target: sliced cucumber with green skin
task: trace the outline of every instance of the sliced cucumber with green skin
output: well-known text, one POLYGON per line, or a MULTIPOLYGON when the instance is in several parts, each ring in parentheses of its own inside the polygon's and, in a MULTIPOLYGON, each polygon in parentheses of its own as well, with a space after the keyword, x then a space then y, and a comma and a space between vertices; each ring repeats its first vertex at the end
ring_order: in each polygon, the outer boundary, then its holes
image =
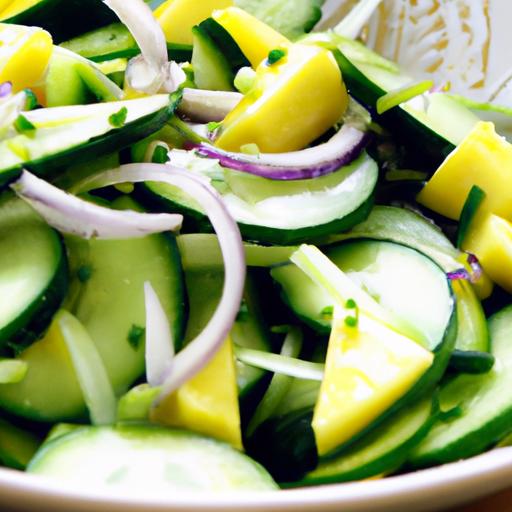
MULTIPOLYGON (((380 122, 389 127, 395 135, 414 147, 430 165, 432 172, 470 131, 479 120, 471 111, 441 93, 431 93, 424 97, 418 97, 390 110, 377 118, 380 122)), ((385 60, 361 44, 335 35, 335 39, 327 45, 334 49, 333 53, 343 74, 343 78, 352 96, 369 108, 375 111, 377 99, 392 91, 412 83, 412 79, 400 71, 393 62, 386 66, 380 63, 385 60)), ((310 41, 314 43, 317 36, 312 36, 310 41)))
MULTIPOLYGON (((140 50, 135 40, 126 26, 120 23, 114 23, 107 26, 95 29, 88 33, 84 33, 73 39, 63 42, 61 46, 95 62, 102 62, 112 60, 119 58, 125 58, 129 59, 140 54, 140 50)), ((179 62, 185 62, 190 61, 192 53, 192 47, 188 45, 184 45, 172 43, 167 43, 169 59, 179 62)))
POLYGON ((198 89, 222 91, 233 91, 234 74, 228 61, 224 55, 206 31, 199 26, 192 28, 193 40, 193 50, 191 63, 194 71, 194 81, 198 89))
MULTIPOLYGON (((245 239, 279 245, 296 244, 309 239, 347 230, 365 219, 371 210, 378 171, 376 163, 365 153, 351 164, 329 175, 311 180, 275 181, 221 168, 215 161, 197 157, 191 157, 186 153, 174 151, 177 155, 184 154, 184 164, 192 171, 208 177, 221 194, 228 209, 237 222, 245 239)), ((199 206, 177 189, 164 184, 148 183, 142 187, 143 199, 148 208, 164 211, 179 212, 187 215, 188 221, 185 228, 208 232, 211 228, 199 206)))
POLYGON ((106 25, 116 19, 116 15, 104 2, 97 0, 34 0, 28 1, 19 2, 24 7, 21 11, 15 12, 11 9, 7 9, 8 16, 4 13, 0 20, 3 23, 42 27, 51 33, 54 40, 57 43, 98 26, 106 25))
POLYGON ((15 469, 24 470, 40 446, 41 440, 32 433, 19 428, 5 421, 0 419, 0 464, 15 469))
MULTIPOLYGON (((321 243, 330 244, 344 240, 369 238, 392 241, 415 249, 430 257, 446 272, 455 271, 463 266, 459 258, 464 255, 456 249, 437 226, 418 214, 409 210, 387 206, 376 206, 364 222, 356 226, 349 232, 324 239, 321 243)), ((492 356, 489 356, 490 345, 487 321, 481 304, 470 282, 461 280, 452 284, 457 306, 458 328, 456 350, 452 356, 450 364, 455 370, 473 373, 488 371, 492 365, 492 356)))
POLYGON ((362 439, 343 455, 331 461, 321 463, 315 470, 309 473, 301 480, 289 485, 290 487, 336 483, 367 479, 378 475, 392 473, 402 466, 411 450, 419 444, 427 435, 435 421, 435 417, 431 399, 425 399, 393 416, 377 429, 366 437, 362 439))
MULTIPOLYGON (((454 307, 451 288, 443 270, 430 259, 417 251, 405 246, 390 242, 366 240, 357 240, 330 247, 325 254, 354 281, 369 293, 386 309, 394 313, 397 317, 406 319, 416 326, 429 341, 429 349, 433 350, 440 344, 445 334, 454 307)), ((330 306, 334 305, 331 296, 319 287, 295 265, 286 265, 272 269, 271 275, 282 287, 285 300, 299 317, 315 328, 328 334, 331 327, 331 319, 323 312, 330 306)))
MULTIPOLYGON (((215 310, 221 297, 224 278, 222 269, 216 268, 195 268, 186 272, 186 281, 189 300, 190 312, 185 340, 189 340, 199 334, 210 319, 215 310)), ((259 310, 257 294, 257 282, 249 271, 244 296, 245 310, 240 313, 231 330, 231 336, 234 343, 243 347, 266 351, 270 350, 270 340, 259 310)), ((242 399, 250 393, 266 374, 264 370, 246 365, 237 361, 236 365, 239 394, 242 399)))
POLYGON ((85 427, 47 443, 38 453, 29 465, 28 472, 84 486, 122 491, 149 495, 158 492, 170 493, 183 491, 274 490, 277 486, 265 469, 243 454, 226 444, 185 431, 142 425, 127 425, 115 427, 85 427))
POLYGON ((50 324, 52 316, 59 307, 66 294, 68 286, 67 260, 64 247, 58 233, 52 229, 23 201, 14 197, 9 193, 4 193, 0 200, 0 344, 4 346, 8 343, 16 351, 22 350, 36 340, 50 324))
MULTIPOLYGON (((70 257, 71 274, 73 278, 66 305, 87 329, 98 350, 116 393, 121 396, 143 373, 145 367, 144 354, 144 329, 145 324, 144 283, 150 281, 157 293, 169 318, 175 340, 181 340, 184 316, 184 299, 181 267, 175 239, 166 235, 154 235, 145 238, 126 240, 90 240, 66 239, 70 257)), ((54 336, 53 339, 44 339, 35 343, 20 355, 19 359, 27 362, 29 369, 24 379, 18 384, 0 385, 0 406, 11 413, 39 421, 53 422, 60 421, 72 421, 86 417, 85 403, 68 353, 63 341, 54 336)), ((113 207, 136 209, 136 205, 126 197, 113 202, 113 207)))
POLYGON ((512 398, 510 392, 512 385, 512 346, 510 342, 512 335, 512 307, 510 306, 495 314, 489 321, 493 354, 497 360, 495 366, 488 374, 476 376, 462 375, 455 378, 442 387, 439 396, 441 411, 447 411, 457 407, 460 413, 449 421, 436 424, 429 435, 412 453, 409 462, 414 468, 418 468, 441 464, 474 456, 495 445, 512 431, 512 398))
POLYGON ((22 167, 42 176, 51 177, 64 168, 82 160, 92 160, 109 153, 117 151, 161 129, 173 114, 181 98, 181 93, 176 93, 170 96, 164 94, 139 99, 90 105, 83 105, 42 109, 24 113, 25 117, 35 126, 35 130, 25 133, 17 134, 0 142, 0 186, 19 174, 22 167), (127 113, 126 122, 122 127, 115 127, 110 118, 125 108, 127 113))

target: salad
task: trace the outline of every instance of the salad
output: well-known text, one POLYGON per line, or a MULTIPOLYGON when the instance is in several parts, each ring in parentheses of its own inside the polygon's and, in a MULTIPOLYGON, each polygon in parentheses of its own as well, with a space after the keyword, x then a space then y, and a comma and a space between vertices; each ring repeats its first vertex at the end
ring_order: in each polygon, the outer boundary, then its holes
POLYGON ((512 305, 511 145, 471 109, 474 103, 429 79, 415 81, 397 64, 370 50, 358 37, 380 2, 361 0, 334 29, 311 32, 320 17, 321 1, 177 0, 145 2, 141 0, 0 0, 0 329, 0 462, 5 466, 73 484, 137 492, 270 490, 383 477, 465 459, 506 443, 512 432, 512 305))

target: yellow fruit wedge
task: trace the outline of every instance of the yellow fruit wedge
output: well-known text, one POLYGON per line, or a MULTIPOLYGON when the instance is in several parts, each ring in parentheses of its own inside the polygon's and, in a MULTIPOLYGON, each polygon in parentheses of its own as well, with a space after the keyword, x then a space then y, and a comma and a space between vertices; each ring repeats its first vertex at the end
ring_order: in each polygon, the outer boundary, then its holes
POLYGON ((168 42, 190 45, 193 44, 192 27, 198 24, 210 16, 215 9, 222 9, 233 5, 233 0, 167 0, 155 10, 155 16, 162 28, 168 42))
POLYGON ((228 339, 211 361, 201 372, 182 386, 152 412, 152 420, 165 425, 185 428, 197 432, 228 442, 236 448, 242 449, 242 444, 235 364, 231 339, 228 339))
POLYGON ((465 250, 477 255, 483 268, 492 280, 512 294, 512 224, 506 220, 494 214, 490 214, 481 218, 473 224, 463 246, 465 250))
POLYGON ((29 9, 40 2, 42 0, 9 0, 0 2, 0 18, 2 20, 11 18, 29 9))
POLYGON ((49 33, 39 28, 5 24, 0 24, 0 82, 11 81, 15 92, 38 85, 43 81, 53 49, 52 37, 49 33))
POLYGON ((434 355, 410 339, 397 333, 384 325, 362 314, 359 318, 356 326, 348 326, 344 317, 344 311, 336 312, 333 323, 326 361, 325 373, 316 405, 312 424, 315 435, 319 455, 324 455, 349 440, 368 426, 407 392, 432 364, 434 355))
POLYGON ((268 55, 271 50, 291 41, 268 25, 243 10, 236 7, 231 7, 226 9, 215 11, 212 16, 231 36, 235 41, 244 55, 247 57, 253 68, 256 68, 268 55))
POLYGON ((485 122, 479 122, 466 138, 461 143, 446 159, 417 197, 418 202, 434 211, 454 220, 458 220, 471 188, 476 185, 484 191, 486 196, 478 212, 491 212, 508 220, 512 220, 512 145, 496 133, 493 123, 485 122))
POLYGON ((317 47, 295 44, 281 47, 284 55, 280 60, 272 64, 265 61, 258 67, 255 86, 226 118, 222 124, 216 146, 226 150, 239 152, 241 147, 250 144, 256 144, 261 152, 272 153, 300 150, 319 137, 340 120, 348 105, 348 95, 339 69, 333 56, 329 51, 317 47))

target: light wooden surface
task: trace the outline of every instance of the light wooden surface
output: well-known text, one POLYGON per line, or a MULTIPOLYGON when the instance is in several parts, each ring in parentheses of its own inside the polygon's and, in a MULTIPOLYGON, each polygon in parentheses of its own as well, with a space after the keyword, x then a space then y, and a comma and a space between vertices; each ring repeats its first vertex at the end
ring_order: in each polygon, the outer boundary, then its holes
POLYGON ((455 509, 449 512, 512 512, 512 490, 509 490, 479 501, 469 505, 455 509))

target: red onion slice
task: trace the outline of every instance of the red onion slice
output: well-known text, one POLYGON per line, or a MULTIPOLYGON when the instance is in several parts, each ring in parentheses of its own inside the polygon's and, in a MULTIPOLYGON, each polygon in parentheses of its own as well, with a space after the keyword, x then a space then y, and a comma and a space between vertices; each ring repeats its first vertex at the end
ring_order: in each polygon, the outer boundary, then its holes
POLYGON ((179 188, 192 197, 201 206, 208 216, 217 234, 225 267, 225 277, 222 295, 216 310, 209 322, 201 333, 176 355, 162 385, 162 392, 157 400, 157 404, 188 380, 198 373, 211 359, 222 345, 227 337, 237 316, 242 298, 246 271, 244 250, 238 226, 227 210, 219 194, 206 180, 187 171, 168 165, 144 163, 146 164, 130 164, 101 174, 84 181, 77 189, 84 191, 127 182, 142 182, 149 181, 166 183, 179 188))
POLYGON ((145 347, 146 377, 147 381, 153 388, 161 385, 167 372, 170 370, 175 354, 171 330, 167 316, 157 295, 150 282, 144 283, 146 318, 145 347))
POLYGON ((256 156, 230 152, 222 150, 206 143, 192 144, 187 147, 195 149, 199 155, 219 160, 220 164, 224 167, 274 180, 293 180, 310 179, 325 175, 336 171, 342 167, 349 164, 359 156, 367 141, 367 134, 349 125, 344 125, 328 142, 304 150, 286 153, 266 154, 262 153, 256 156))
POLYGON ((182 215, 168 214, 150 214, 131 211, 117 211, 85 201, 66 192, 35 176, 27 171, 23 171, 21 177, 10 186, 18 196, 27 202, 53 227, 61 232, 78 236, 82 238, 117 239, 145 237, 150 234, 167 231, 175 231, 180 228, 183 220, 182 215))
POLYGON ((244 96, 236 92, 214 91, 200 90, 184 88, 183 93, 183 97, 178 109, 181 114, 192 120, 205 123, 213 121, 218 122, 223 120, 237 105, 244 96))

